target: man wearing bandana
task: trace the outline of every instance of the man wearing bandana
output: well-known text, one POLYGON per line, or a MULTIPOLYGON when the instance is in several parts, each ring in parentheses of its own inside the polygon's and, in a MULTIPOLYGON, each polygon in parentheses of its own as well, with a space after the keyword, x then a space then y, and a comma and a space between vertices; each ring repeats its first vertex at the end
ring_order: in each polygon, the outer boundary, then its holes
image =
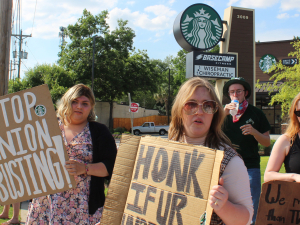
POLYGON ((237 152, 241 155, 247 168, 249 176, 252 198, 254 209, 254 213, 252 221, 252 224, 255 224, 260 194, 261 190, 260 158, 258 151, 258 143, 266 147, 270 145, 270 140, 269 131, 271 127, 265 115, 261 110, 250 104, 249 104, 247 100, 251 94, 251 86, 241 77, 233 78, 224 84, 223 94, 230 99, 239 101, 239 106, 238 113, 234 116, 230 115, 229 111, 235 108, 235 103, 228 103, 224 108, 226 116, 223 126, 223 131, 231 141, 234 147, 236 147, 237 152))

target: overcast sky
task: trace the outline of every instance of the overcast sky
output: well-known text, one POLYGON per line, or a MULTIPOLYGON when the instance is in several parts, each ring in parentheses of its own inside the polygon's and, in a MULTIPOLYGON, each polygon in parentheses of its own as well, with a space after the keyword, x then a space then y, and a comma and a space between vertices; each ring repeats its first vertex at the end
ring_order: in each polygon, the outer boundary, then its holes
MULTIPOLYGON (((33 37, 24 39, 23 50, 28 51, 28 59, 23 61, 21 69, 21 77, 28 68, 33 67, 37 64, 48 63, 55 63, 58 59, 60 39, 58 36, 60 26, 66 27, 70 24, 74 24, 81 15, 85 8, 93 14, 97 14, 104 10, 108 10, 109 14, 109 24, 112 31, 116 26, 118 19, 128 20, 130 26, 135 32, 134 46, 138 49, 142 49, 147 50, 149 57, 155 59, 163 59, 170 55, 174 56, 181 48, 176 41, 173 34, 173 24, 177 15, 191 5, 197 3, 203 3, 212 7, 218 12, 223 20, 224 10, 230 6, 242 7, 255 9, 255 26, 256 33, 255 40, 263 42, 267 41, 288 40, 293 38, 293 36, 300 36, 299 21, 300 23, 300 0, 220 0, 197 2, 189 0, 133 0, 131 1, 121 0, 26 0, 21 0, 21 26, 23 33, 27 35, 32 34, 33 37)), ((12 42, 11 51, 18 47, 14 38, 12 38, 12 42)), ((17 26, 14 26, 12 33, 17 33, 17 26)), ((15 9, 17 0, 13 0, 15 9)))

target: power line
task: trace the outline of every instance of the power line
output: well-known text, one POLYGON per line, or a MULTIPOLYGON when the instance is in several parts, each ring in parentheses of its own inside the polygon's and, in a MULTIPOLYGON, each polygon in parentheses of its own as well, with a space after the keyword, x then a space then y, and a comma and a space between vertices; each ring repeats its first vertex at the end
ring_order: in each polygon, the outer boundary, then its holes
POLYGON ((22 64, 27 68, 25 69, 29 70, 23 60, 22 59, 22 64))
POLYGON ((32 30, 31 35, 33 33, 33 29, 35 17, 36 12, 37 0, 36 1, 35 8, 33 22, 32 26, 32 30))
POLYGON ((36 58, 32 52, 28 45, 27 46, 29 50, 33 56, 34 58, 37 62, 39 64, 38 60, 36 58))

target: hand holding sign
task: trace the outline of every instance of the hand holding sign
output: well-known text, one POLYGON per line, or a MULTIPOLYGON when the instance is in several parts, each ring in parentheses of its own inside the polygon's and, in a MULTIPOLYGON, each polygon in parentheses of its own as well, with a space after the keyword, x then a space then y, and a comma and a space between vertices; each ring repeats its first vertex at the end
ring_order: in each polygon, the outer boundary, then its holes
POLYGON ((70 161, 66 161, 66 163, 65 168, 66 168, 70 175, 78 175, 85 174, 86 172, 85 165, 84 163, 80 163, 74 160, 68 160, 70 161))
POLYGON ((213 186, 211 191, 210 192, 209 203, 212 208, 216 211, 220 210, 226 203, 228 199, 228 194, 227 190, 223 187, 224 181, 225 180, 221 177, 219 181, 219 185, 213 186))

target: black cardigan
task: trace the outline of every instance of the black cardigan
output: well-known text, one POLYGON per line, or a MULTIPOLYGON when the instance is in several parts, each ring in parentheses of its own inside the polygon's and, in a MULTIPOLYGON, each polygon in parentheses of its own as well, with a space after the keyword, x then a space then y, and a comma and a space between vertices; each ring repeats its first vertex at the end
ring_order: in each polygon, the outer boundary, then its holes
MULTIPOLYGON (((105 165, 110 177, 112 174, 116 156, 117 152, 115 141, 110 132, 106 126, 97 122, 89 122, 89 127, 91 135, 93 148, 93 163, 97 163, 101 162, 105 165)), ((91 176, 90 187, 90 192, 88 204, 89 208, 89 214, 95 214, 96 210, 104 205, 105 198, 104 189, 104 177, 91 176)))

